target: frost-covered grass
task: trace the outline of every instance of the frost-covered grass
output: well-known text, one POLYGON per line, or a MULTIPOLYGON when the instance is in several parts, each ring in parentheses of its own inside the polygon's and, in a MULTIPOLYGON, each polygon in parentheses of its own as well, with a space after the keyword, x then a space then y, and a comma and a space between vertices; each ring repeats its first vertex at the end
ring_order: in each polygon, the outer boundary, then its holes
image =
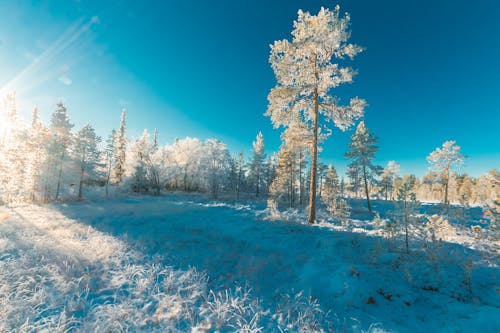
MULTIPOLYGON (((324 221, 315 228, 301 224, 302 216, 297 212, 282 213, 279 221, 273 221, 261 206, 205 201, 195 197, 170 196, 161 198, 143 197, 96 202, 0 208, 0 331, 156 331, 160 332, 181 331, 303 332, 324 331, 440 331, 493 332, 499 329, 500 298, 498 249, 486 240, 473 238, 468 225, 462 227, 459 221, 451 221, 458 238, 430 245, 412 238, 410 255, 403 253, 401 239, 387 240, 361 206, 354 208, 352 226, 348 228, 324 221)), ((375 204, 383 220, 391 208, 389 204, 379 202, 375 204)), ((435 206, 428 206, 418 213, 427 216, 434 213, 435 206)), ((473 224, 481 219, 480 213, 469 212, 473 224)))
POLYGON ((249 287, 236 286, 214 290, 208 288, 207 274, 194 268, 182 270, 163 264, 160 257, 142 254, 116 238, 68 218, 51 208, 32 206, 0 208, 0 332, 65 332, 69 331, 96 332, 154 331, 163 332, 187 331, 198 332, 219 330, 226 331, 259 332, 274 330, 293 331, 316 331, 327 330, 331 325, 328 317, 318 303, 300 293, 284 296, 283 301, 270 308, 265 308, 249 287))

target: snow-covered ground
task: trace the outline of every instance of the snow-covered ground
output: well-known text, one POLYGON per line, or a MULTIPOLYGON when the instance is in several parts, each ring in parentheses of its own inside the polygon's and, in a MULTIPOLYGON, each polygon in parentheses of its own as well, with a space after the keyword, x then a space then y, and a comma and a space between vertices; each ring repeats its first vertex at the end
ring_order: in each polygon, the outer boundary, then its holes
MULTIPOLYGON (((453 240, 425 250, 423 242, 413 241, 410 255, 405 254, 399 240, 392 244, 382 237, 369 215, 354 203, 353 233, 323 222, 317 227, 304 226, 294 214, 283 215, 289 222, 274 222, 260 206, 207 202, 196 197, 169 196, 165 197, 135 197, 107 201, 50 205, 0 207, 0 330, 9 332, 54 331, 172 331, 311 331, 482 332, 500 332, 499 246, 491 240, 478 240, 465 228, 460 228, 453 240)), ((468 212, 471 222, 480 221, 480 209, 468 212)), ((374 205, 383 214, 391 208, 380 202, 374 205)), ((433 213, 434 205, 422 207, 423 212, 433 213)))

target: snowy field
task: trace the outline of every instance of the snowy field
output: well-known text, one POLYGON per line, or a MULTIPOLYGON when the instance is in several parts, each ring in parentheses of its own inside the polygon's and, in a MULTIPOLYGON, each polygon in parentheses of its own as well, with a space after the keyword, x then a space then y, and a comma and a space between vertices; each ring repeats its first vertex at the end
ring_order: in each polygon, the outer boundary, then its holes
MULTIPOLYGON (((77 331, 118 332, 122 331, 195 332, 215 331, 270 332, 354 331, 423 332, 500 332, 499 243, 470 233, 470 224, 479 223, 481 212, 478 208, 468 210, 469 226, 454 225, 456 233, 448 241, 432 248, 417 240, 411 240, 411 254, 405 254, 400 238, 388 243, 372 219, 354 205, 352 231, 324 222, 315 228, 305 225, 292 213, 279 217, 290 221, 285 223, 273 221, 261 206, 207 202, 194 196, 168 196, 164 197, 136 197, 97 202, 0 207, 0 332, 56 332, 77 331)), ((375 202, 375 211, 389 211, 382 202, 375 202)), ((433 213, 434 205, 422 207, 422 213, 433 213)))

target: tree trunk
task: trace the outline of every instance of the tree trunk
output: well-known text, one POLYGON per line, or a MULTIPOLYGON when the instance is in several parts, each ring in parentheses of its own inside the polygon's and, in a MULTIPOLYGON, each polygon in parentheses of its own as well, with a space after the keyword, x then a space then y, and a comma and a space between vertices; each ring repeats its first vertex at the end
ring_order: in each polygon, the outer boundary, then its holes
POLYGON ((82 192, 83 184, 84 172, 84 168, 82 165, 81 170, 81 175, 79 185, 78 199, 81 200, 82 200, 83 193, 82 192))
MULTIPOLYGON (((318 100, 318 91, 316 86, 314 93, 314 103, 313 126, 313 134, 311 164, 310 194, 309 199, 309 211, 308 224, 314 224, 316 220, 316 192, 317 170, 318 141, 318 107, 319 109, 318 100)), ((317 72, 315 76, 318 76, 317 72)))
POLYGON ((303 188, 302 169, 302 151, 300 148, 299 153, 299 206, 302 207, 303 203, 303 188))
POLYGON ((450 163, 448 163, 448 164, 445 171, 446 172, 445 187, 445 191, 444 204, 446 208, 447 208, 449 204, 448 201, 448 193, 449 177, 449 173, 450 163))
POLYGON ((55 200, 58 200, 59 196, 61 181, 63 165, 64 157, 65 156, 64 151, 61 155, 60 164, 58 175, 58 180, 56 190, 55 200))
POLYGON ((368 208, 369 212, 372 213, 371 203, 370 200, 368 187, 366 171, 366 167, 363 163, 363 172, 364 184, 366 196, 368 208))
POLYGON ((239 200, 240 191, 241 177, 242 169, 241 171, 241 166, 239 166, 238 175, 238 177, 236 189, 236 200, 239 200))
POLYGON ((258 170, 256 182, 256 197, 259 198, 259 194, 261 193, 259 193, 260 177, 260 170, 258 170))
POLYGON ((106 180, 105 189, 105 193, 107 199, 109 195, 109 188, 108 190, 110 180, 111 170, 111 159, 109 159, 108 162, 108 167, 106 180))

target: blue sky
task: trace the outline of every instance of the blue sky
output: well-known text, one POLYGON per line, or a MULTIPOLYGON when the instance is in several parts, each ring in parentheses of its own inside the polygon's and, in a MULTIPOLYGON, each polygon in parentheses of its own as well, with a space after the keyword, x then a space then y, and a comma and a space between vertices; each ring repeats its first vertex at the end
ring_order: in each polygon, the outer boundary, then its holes
MULTIPOLYGON (((445 140, 455 139, 469 158, 461 170, 475 175, 500 166, 500 20, 500 4, 495 1, 393 0, 367 1, 262 1, 90 1, 0 1, 0 92, 17 90, 21 113, 28 115, 35 104, 40 105, 43 119, 48 120, 57 100, 62 99, 67 103, 73 121, 79 128, 89 121, 103 137, 118 124, 121 107, 128 109, 129 136, 137 136, 145 128, 158 128, 161 142, 166 143, 183 136, 216 137, 225 141, 233 152, 244 151, 247 157, 256 134, 261 129, 271 152, 279 147, 279 131, 273 130, 268 118, 264 117, 268 91, 276 84, 268 61, 269 45, 275 40, 289 37, 298 8, 316 13, 321 6, 332 7, 337 3, 351 15, 352 41, 366 48, 351 64, 360 72, 353 83, 334 92, 346 100, 352 96, 361 96, 369 102, 365 120, 371 131, 380 138, 377 160, 381 165, 393 159, 402 164, 402 172, 423 173, 427 167, 425 157, 445 140)), ((343 158, 351 132, 342 133, 337 129, 324 145, 323 159, 343 170, 346 162, 343 158)))

